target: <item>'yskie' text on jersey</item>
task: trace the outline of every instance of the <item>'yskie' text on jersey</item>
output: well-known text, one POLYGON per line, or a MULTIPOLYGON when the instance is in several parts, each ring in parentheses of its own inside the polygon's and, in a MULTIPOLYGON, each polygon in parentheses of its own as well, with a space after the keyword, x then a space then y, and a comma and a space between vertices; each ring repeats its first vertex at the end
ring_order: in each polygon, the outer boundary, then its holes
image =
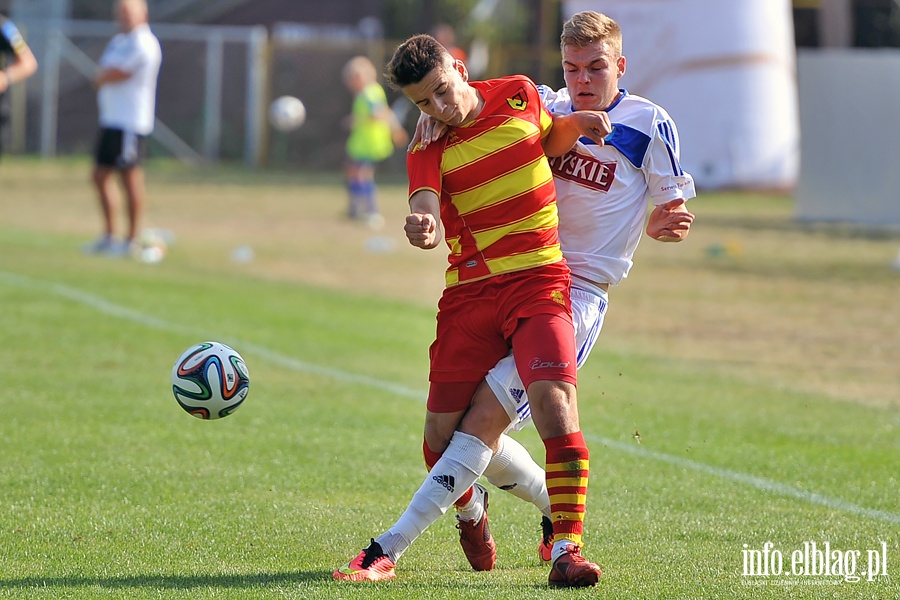
POLYGON ((573 150, 562 156, 548 159, 554 176, 603 192, 608 192, 615 178, 616 162, 603 162, 590 155, 581 154, 573 150))

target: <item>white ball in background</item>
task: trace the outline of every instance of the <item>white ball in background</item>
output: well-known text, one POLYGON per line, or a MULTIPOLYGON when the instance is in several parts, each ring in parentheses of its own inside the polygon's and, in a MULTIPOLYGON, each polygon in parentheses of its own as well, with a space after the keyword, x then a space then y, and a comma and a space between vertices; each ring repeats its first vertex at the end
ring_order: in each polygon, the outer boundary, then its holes
POLYGON ((301 100, 292 96, 286 95, 280 97, 273 101, 269 108, 268 115, 270 124, 277 130, 282 131, 290 131, 298 128, 303 125, 306 119, 306 110, 304 105, 301 100))
POLYGON ((244 245, 233 248, 230 256, 232 261, 236 263, 248 263, 253 261, 255 255, 254 251, 251 247, 244 245))

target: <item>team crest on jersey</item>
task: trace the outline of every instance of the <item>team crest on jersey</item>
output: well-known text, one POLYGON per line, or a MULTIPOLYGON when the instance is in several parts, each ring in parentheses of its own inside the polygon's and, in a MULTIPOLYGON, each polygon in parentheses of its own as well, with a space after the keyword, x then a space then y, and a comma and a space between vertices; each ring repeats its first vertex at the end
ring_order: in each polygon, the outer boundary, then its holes
POLYGON ((527 107, 527 96, 525 92, 524 88, 520 88, 514 96, 507 99, 509 106, 515 110, 524 111, 527 107))
POLYGON ((557 290, 555 290, 550 292, 550 298, 552 301, 564 306, 565 306, 565 299, 562 292, 557 290))

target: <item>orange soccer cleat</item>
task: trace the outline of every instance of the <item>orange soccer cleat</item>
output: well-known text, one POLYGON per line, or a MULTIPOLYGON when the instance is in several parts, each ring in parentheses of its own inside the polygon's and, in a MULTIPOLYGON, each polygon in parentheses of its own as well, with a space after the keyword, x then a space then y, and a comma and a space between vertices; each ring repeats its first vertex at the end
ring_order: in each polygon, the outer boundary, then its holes
POLYGON ((383 581, 392 579, 396 577, 394 561, 385 555, 380 545, 372 539, 370 545, 362 551, 347 565, 338 569, 333 572, 333 579, 358 582, 365 581, 383 581))

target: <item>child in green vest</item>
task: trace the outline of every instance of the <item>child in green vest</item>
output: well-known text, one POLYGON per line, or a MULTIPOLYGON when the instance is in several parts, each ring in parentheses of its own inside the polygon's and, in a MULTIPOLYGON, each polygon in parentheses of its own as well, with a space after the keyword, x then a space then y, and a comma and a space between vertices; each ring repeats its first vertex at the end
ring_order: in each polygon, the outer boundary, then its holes
POLYGON ((377 81, 377 72, 371 60, 363 56, 357 56, 348 61, 343 70, 344 83, 354 96, 351 115, 349 117, 350 135, 346 145, 348 158, 345 175, 349 198, 348 217, 363 220, 373 226, 379 226, 383 221, 376 205, 375 165, 392 155, 395 145, 401 147, 406 145, 408 136, 390 108, 383 88, 377 81))

